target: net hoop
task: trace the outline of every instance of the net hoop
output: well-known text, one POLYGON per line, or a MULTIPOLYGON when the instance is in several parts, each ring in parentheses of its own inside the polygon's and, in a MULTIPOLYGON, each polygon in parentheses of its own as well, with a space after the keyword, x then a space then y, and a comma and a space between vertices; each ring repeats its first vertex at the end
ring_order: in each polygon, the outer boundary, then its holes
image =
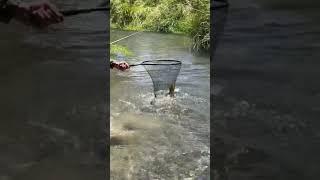
POLYGON ((140 64, 145 65, 164 65, 162 66, 169 65, 181 65, 181 61, 175 60, 170 60, 159 59, 155 60, 152 60, 144 61, 140 64))

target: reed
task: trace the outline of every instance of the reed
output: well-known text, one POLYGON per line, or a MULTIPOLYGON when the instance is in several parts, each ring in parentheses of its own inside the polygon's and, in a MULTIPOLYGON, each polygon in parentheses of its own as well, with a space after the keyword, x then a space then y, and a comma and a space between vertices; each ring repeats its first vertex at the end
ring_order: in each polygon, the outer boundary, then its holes
POLYGON ((197 52, 203 50, 208 51, 210 48, 210 4, 209 0, 111 0, 111 26, 119 29, 128 30, 138 30, 168 33, 173 33, 184 34, 192 37, 193 41, 192 49, 197 52))

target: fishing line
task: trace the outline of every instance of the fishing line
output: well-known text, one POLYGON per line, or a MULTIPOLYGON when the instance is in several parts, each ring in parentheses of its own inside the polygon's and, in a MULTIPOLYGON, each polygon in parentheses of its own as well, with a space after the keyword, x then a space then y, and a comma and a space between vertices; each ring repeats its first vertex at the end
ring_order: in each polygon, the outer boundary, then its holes
POLYGON ((124 37, 114 41, 110 43, 111 45, 120 41, 128 38, 139 33, 142 33, 142 31, 138 32, 136 32, 124 37))

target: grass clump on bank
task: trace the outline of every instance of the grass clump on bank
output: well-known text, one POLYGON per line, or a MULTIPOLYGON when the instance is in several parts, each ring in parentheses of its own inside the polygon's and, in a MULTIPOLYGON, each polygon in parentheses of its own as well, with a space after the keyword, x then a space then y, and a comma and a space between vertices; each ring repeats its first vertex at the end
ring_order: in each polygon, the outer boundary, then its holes
POLYGON ((193 38, 193 50, 197 51, 204 50, 209 50, 210 46, 210 4, 209 0, 111 0, 111 27, 126 30, 140 30, 157 32, 187 34, 193 38))
POLYGON ((111 59, 116 59, 118 55, 119 56, 120 55, 125 57, 129 57, 133 56, 133 53, 124 46, 118 45, 111 45, 110 51, 110 55, 111 59))

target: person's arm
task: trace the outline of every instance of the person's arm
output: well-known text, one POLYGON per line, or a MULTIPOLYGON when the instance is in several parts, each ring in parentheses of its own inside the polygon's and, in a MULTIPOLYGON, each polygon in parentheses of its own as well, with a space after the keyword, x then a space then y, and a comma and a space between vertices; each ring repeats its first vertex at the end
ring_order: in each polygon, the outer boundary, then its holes
POLYGON ((63 16, 55 6, 48 1, 44 1, 28 3, 19 3, 18 1, 8 0, 0 0, 0 21, 5 23, 9 23, 11 19, 15 19, 25 24, 34 26, 39 27, 45 27, 51 24, 53 24, 58 23, 63 21, 63 16))

